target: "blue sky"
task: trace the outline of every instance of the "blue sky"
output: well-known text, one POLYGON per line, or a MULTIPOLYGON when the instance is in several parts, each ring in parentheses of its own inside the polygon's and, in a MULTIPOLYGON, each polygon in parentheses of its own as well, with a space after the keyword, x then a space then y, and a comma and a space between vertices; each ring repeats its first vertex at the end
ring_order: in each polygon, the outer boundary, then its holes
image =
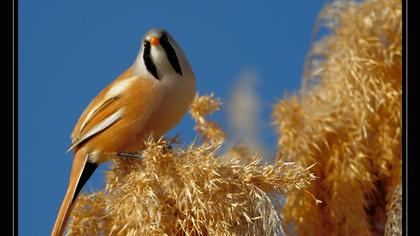
MULTIPOLYGON (((288 91, 299 89, 304 58, 310 44, 312 30, 319 12, 323 5, 323 1, 206 1, 130 1, 82 0, 64 1, 42 0, 35 1, 21 0, 19 6, 18 44, 19 48, 18 80, 19 98, 19 142, 19 176, 19 235, 48 235, 54 222, 57 211, 65 193, 73 155, 64 153, 70 141, 69 135, 79 116, 91 99, 122 72, 131 65, 139 49, 141 38, 148 29, 155 27, 165 28, 172 34, 183 48, 191 63, 197 79, 197 90, 202 94, 213 92, 224 101, 228 99, 235 82, 246 71, 252 70, 259 78, 254 90, 260 98, 261 120, 265 124, 261 130, 261 142, 271 150, 276 150, 276 136, 273 127, 269 125, 272 105, 288 91)), ((180 133, 184 142, 188 143, 194 138, 193 123, 189 116, 185 116, 183 121, 169 133, 180 133)), ((97 171, 85 187, 84 191, 91 191, 102 187, 104 166, 97 171)), ((227 127, 226 116, 221 111, 214 119, 227 127)))

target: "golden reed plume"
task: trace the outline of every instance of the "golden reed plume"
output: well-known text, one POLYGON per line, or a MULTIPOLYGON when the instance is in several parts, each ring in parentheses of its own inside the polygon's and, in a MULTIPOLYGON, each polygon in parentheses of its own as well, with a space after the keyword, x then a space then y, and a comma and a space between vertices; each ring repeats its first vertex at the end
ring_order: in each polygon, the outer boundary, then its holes
POLYGON ((293 224, 296 235, 383 235, 385 230, 386 235, 401 235, 401 191, 397 192, 402 180, 402 4, 400 0, 367 0, 362 2, 336 1, 325 7, 320 16, 320 23, 328 27, 330 33, 314 44, 307 58, 301 94, 289 97, 277 103, 273 116, 279 132, 279 151, 286 160, 297 162, 303 166, 317 163, 312 170, 319 179, 309 186, 308 191, 323 202, 317 206, 307 194, 299 193, 289 196, 282 212, 287 222, 293 224))

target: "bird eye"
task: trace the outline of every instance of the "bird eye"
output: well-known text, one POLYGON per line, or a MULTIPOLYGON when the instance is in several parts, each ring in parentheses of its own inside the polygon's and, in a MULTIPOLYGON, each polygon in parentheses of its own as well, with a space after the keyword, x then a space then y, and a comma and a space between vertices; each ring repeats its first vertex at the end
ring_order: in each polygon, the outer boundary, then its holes
POLYGON ((146 40, 145 39, 143 43, 144 47, 147 47, 150 43, 150 42, 146 40))
POLYGON ((160 41, 168 41, 167 37, 165 33, 163 33, 160 38, 160 41))

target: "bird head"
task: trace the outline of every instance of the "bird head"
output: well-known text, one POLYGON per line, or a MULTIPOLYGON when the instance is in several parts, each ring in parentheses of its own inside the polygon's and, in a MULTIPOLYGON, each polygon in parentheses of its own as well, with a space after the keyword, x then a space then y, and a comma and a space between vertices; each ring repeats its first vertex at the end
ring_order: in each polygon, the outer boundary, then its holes
POLYGON ((173 79, 183 79, 191 77, 194 78, 192 69, 182 49, 172 36, 165 30, 156 28, 148 31, 143 37, 141 49, 135 63, 136 70, 140 75, 162 81, 162 80, 173 79))

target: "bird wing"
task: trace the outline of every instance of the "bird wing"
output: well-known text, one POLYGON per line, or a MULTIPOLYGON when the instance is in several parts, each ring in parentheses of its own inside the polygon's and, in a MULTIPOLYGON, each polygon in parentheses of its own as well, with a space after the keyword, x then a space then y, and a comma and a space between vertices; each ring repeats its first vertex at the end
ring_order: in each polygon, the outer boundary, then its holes
POLYGON ((89 112, 86 116, 86 117, 81 124, 79 129, 81 130, 78 132, 82 132, 86 126, 99 112, 103 110, 107 107, 112 103, 116 101, 120 98, 119 94, 118 96, 114 96, 107 99, 98 106, 95 107, 91 110, 89 112))
POLYGON ((115 85, 123 81, 132 76, 132 70, 130 69, 125 72, 118 78, 112 83, 103 90, 88 106, 82 114, 79 119, 72 133, 72 142, 70 146, 67 151, 68 152, 80 144, 92 137, 108 128, 123 118, 124 114, 124 110, 120 100, 121 100, 122 94, 118 93, 112 94, 110 97, 110 90, 115 87, 115 85))
POLYGON ((67 152, 68 152, 81 143, 89 138, 102 131, 109 127, 120 120, 123 117, 124 113, 124 111, 122 107, 115 112, 108 116, 98 123, 89 129, 86 130, 86 132, 81 133, 81 135, 74 140, 73 141, 71 145, 68 149, 67 152))

